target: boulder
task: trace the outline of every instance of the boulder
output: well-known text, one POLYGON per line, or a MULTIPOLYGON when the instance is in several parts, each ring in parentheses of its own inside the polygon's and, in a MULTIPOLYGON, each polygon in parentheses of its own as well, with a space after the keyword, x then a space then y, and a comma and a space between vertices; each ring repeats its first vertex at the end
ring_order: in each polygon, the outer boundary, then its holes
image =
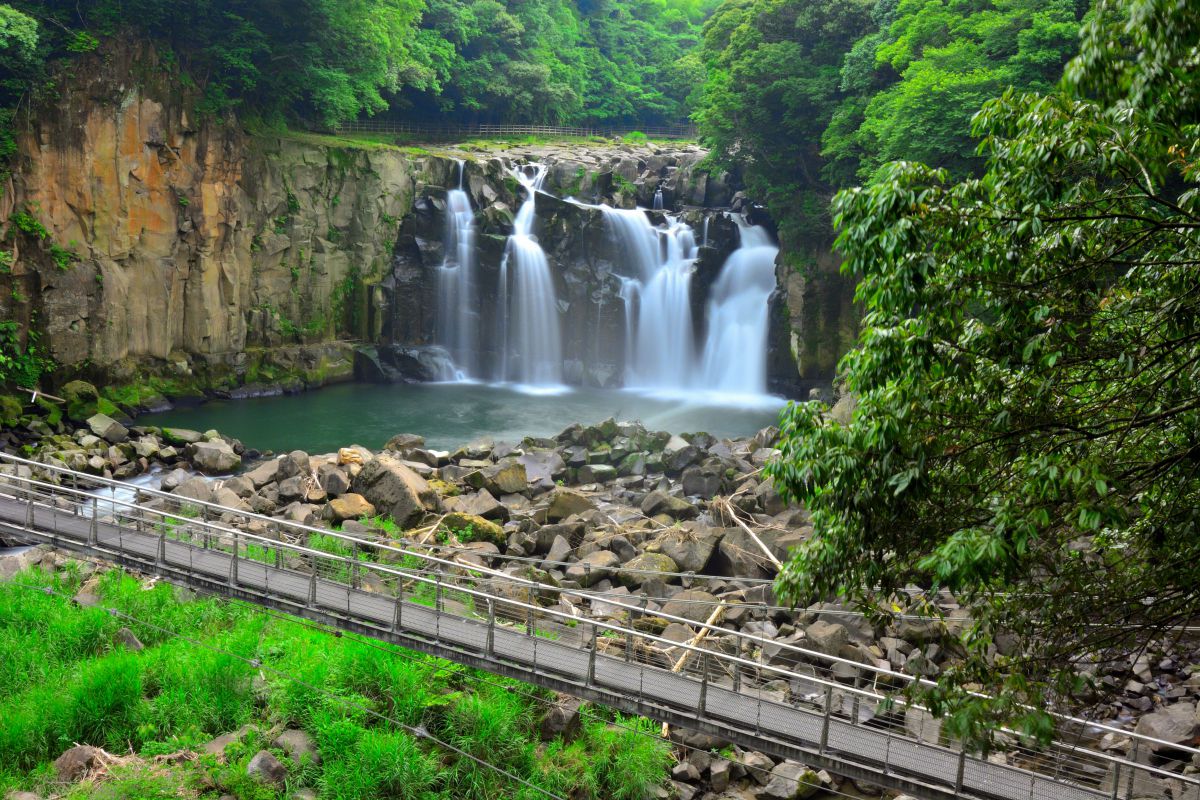
POLYGON ((684 470, 681 479, 682 488, 685 495, 698 497, 704 499, 710 499, 721 493, 722 485, 721 475, 717 470, 701 466, 691 466, 684 470))
POLYGON ((218 439, 214 441, 196 442, 188 445, 187 450, 188 457, 196 469, 207 474, 218 474, 231 472, 241 466, 241 457, 235 453, 232 447, 223 440, 218 439))
POLYGON ((105 414, 98 413, 88 418, 87 425, 93 434, 113 444, 117 444, 126 441, 129 435, 128 429, 123 425, 105 414))
POLYGON ((279 460, 271 460, 262 462, 251 470, 247 472, 243 476, 251 481, 256 489, 260 489, 264 486, 278 480, 279 460))
POLYGON ((262 750, 255 754, 246 767, 246 771, 248 775, 261 781, 281 787, 285 784, 287 776, 287 769, 273 754, 266 750, 262 750))
POLYGON ((679 571, 703 573, 714 552, 725 533, 723 529, 704 528, 694 529, 686 529, 674 528, 661 535, 651 542, 646 550, 660 552, 671 558, 676 564, 679 571))
POLYGON ((838 623, 833 623, 819 620, 806 627, 807 645, 809 649, 815 650, 831 656, 838 656, 841 650, 850 641, 849 633, 846 627, 838 623))
POLYGON ((584 484, 591 484, 593 483, 602 484, 610 482, 618 477, 617 468, 606 464, 590 464, 579 468, 577 478, 579 483, 584 484))
POLYGON ((424 437, 416 434, 406 433, 401 433, 394 436, 384 445, 384 450, 393 451, 406 455, 408 451, 424 447, 425 441, 424 437))
POLYGON ((561 455, 555 450, 539 450, 525 453, 517 457, 517 461, 524 466, 528 481, 542 488, 549 488, 553 486, 555 480, 563 476, 566 471, 566 464, 561 455))
POLYGON ((503 506, 488 490, 483 489, 478 492, 445 498, 442 502, 443 508, 446 512, 462 514, 490 519, 506 520, 509 515, 508 509, 503 506))
POLYGON ((456 533, 460 541, 465 543, 476 542, 489 542, 499 547, 506 545, 507 537, 503 528, 498 524, 480 516, 458 512, 446 513, 442 523, 443 527, 456 533))
POLYGON ((676 519, 692 519, 699 515, 699 509, 682 499, 674 497, 661 490, 655 490, 647 495, 640 506, 643 513, 651 517, 661 514, 666 514, 676 519))
POLYGON ((558 488, 552 493, 550 505, 547 511, 547 520, 552 523, 561 521, 573 515, 583 513, 596 508, 595 503, 587 497, 573 490, 562 488, 558 488))
POLYGON ((624 585, 632 589, 639 587, 647 581, 657 576, 653 573, 674 573, 678 571, 676 563, 666 554, 645 552, 635 557, 626 563, 618 573, 618 580, 624 585))
POLYGON ((772 769, 767 783, 756 795, 761 800, 799 800, 810 797, 821 790, 822 785, 817 774, 803 765, 793 761, 784 761, 772 769))
POLYGON ((549 706, 540 722, 539 731, 542 741, 551 741, 560 737, 567 742, 575 738, 582 730, 582 725, 579 710, 582 703, 579 699, 561 695, 558 702, 549 706))
POLYGON ((662 615, 683 618, 693 622, 705 622, 711 614, 718 601, 714 594, 701 590, 684 590, 674 595, 662 608, 662 615))
POLYGON ((567 569, 566 574, 567 579, 577 581, 582 588, 588 588, 601 580, 610 576, 615 568, 620 565, 620 560, 615 554, 607 550, 598 550, 588 554, 567 569))
POLYGON ((321 759, 317 748, 312 738, 307 732, 297 729, 289 729, 281 733, 274 741, 274 745, 284 751, 287 756, 299 764, 307 762, 316 765, 320 765, 321 759))
POLYGON ((130 652, 138 652, 144 649, 144 645, 132 631, 129 627, 120 627, 115 634, 116 639, 130 652))
POLYGON ((109 415, 120 415, 119 409, 111 402, 100 397, 95 386, 85 381, 77 380, 69 382, 62 387, 60 393, 66 402, 66 415, 70 420, 81 423, 98 413, 109 415))
POLYGON ((700 454, 700 450, 678 435, 672 435, 663 450, 663 463, 668 470, 675 473, 679 473, 696 461, 700 454))
POLYGON ((337 497, 349 491, 351 481, 345 470, 334 464, 323 464, 318 470, 318 482, 322 489, 331 497, 337 497))
POLYGON ((384 454, 366 464, 352 485, 353 489, 374 505, 377 510, 392 517, 402 528, 413 527, 426 512, 437 508, 437 496, 426 480, 393 456, 384 454))
POLYGON ((202 477, 192 477, 180 484, 173 492, 176 496, 207 503, 215 503, 215 496, 212 482, 202 477))
POLYGON ((525 466, 517 461, 509 461, 507 462, 484 470, 486 481, 486 488, 494 493, 499 495, 516 494, 527 491, 529 483, 525 466))
POLYGON ((170 444, 178 446, 183 446, 196 443, 201 441, 205 438, 201 432, 189 429, 177 428, 165 428, 161 430, 163 438, 170 444))
MULTIPOLYGON (((1139 719, 1135 728, 1135 733, 1168 742, 1175 743, 1188 742, 1200 732, 1200 720, 1197 716, 1197 706, 1189 701, 1180 701, 1143 716, 1139 719)), ((1166 744, 1152 748, 1156 750, 1167 748, 1166 744)))
POLYGON ((333 521, 339 523, 353 519, 369 518, 376 515, 376 508, 361 495, 356 493, 346 493, 330 501, 328 505, 333 521))
POLYGON ((74 783, 87 776, 90 771, 102 765, 102 749, 86 745, 77 745, 63 752, 54 762, 54 767, 59 781, 63 783, 74 783))

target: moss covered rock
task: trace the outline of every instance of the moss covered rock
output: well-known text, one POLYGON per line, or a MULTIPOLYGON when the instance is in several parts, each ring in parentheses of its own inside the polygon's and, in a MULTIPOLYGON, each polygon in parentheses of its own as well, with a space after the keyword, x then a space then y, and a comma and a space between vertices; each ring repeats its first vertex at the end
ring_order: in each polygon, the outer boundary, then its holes
POLYGON ((0 395, 0 427, 15 427, 17 424, 23 412, 23 404, 17 397, 10 395, 0 395))

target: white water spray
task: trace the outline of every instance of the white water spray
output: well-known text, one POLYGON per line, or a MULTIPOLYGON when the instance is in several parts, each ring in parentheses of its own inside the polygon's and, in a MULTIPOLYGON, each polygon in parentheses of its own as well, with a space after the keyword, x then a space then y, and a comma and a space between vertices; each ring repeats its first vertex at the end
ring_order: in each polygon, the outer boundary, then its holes
POLYGON ((623 282, 621 294, 626 303, 626 387, 677 389, 690 385, 695 373, 695 359, 690 294, 692 273, 696 255, 694 234, 689 226, 671 218, 666 228, 655 228, 643 210, 624 210, 600 206, 612 229, 625 261, 636 273, 623 282))
POLYGON ((769 313, 769 298, 775 287, 775 262, 779 251, 763 227, 750 225, 738 216, 741 246, 730 255, 712 289, 707 310, 707 334, 700 370, 701 386, 712 391, 737 394, 765 394, 767 390, 766 365, 769 313))
POLYGON ((438 341, 447 349, 459 369, 458 379, 473 375, 478 368, 477 359, 479 347, 479 298, 475 265, 475 222, 469 196, 464 190, 464 161, 458 160, 459 177, 458 188, 448 191, 446 200, 445 255, 438 272, 438 341))
POLYGON ((506 311, 501 315, 504 355, 502 360, 503 380, 535 386, 559 385, 562 379, 561 333, 556 294, 546 255, 533 234, 536 212, 536 196, 546 176, 547 168, 541 164, 515 168, 512 173, 528 193, 517 214, 501 268, 501 300, 506 311), (511 311, 506 309, 509 299, 507 284, 510 263, 512 267, 511 311))

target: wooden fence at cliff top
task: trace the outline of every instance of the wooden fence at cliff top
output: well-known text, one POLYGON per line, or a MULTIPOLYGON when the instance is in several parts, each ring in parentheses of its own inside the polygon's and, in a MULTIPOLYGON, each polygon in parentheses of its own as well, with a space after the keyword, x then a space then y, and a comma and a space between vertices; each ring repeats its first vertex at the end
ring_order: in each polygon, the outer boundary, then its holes
POLYGON ((500 138, 534 136, 541 137, 596 137, 613 138, 622 137, 636 132, 644 134, 650 139, 688 140, 697 138, 698 133, 695 126, 683 125, 652 127, 582 127, 543 125, 505 124, 452 125, 432 123, 418 123, 383 120, 363 120, 343 123, 332 130, 335 134, 356 133, 377 133, 409 136, 426 141, 445 141, 459 139, 484 138, 495 137, 500 138))

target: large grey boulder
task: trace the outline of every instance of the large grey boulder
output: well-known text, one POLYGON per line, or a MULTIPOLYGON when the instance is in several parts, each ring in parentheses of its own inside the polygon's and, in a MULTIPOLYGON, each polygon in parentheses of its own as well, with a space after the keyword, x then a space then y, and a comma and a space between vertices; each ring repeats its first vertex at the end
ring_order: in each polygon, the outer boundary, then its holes
POLYGON ((247 774, 264 782, 282 787, 286 783, 287 769, 273 754, 266 750, 262 750, 255 754, 246 767, 247 774))
POLYGON ((77 745, 63 752, 55 761, 54 765, 58 779, 61 783, 74 783, 87 776, 90 771, 102 765, 101 750, 95 747, 86 745, 77 745))
POLYGON ((818 620, 806 628, 806 641, 809 648, 833 656, 838 656, 840 651, 849 641, 849 633, 845 626, 838 623, 834 623, 818 620))
POLYGON ((658 537, 647 546, 647 551, 658 551, 671 558, 682 572, 703 572, 722 538, 726 530, 709 528, 691 529, 673 528, 658 537))
POLYGON ((354 491, 360 494, 380 512, 392 517, 400 527, 411 527, 428 511, 437 509, 437 496, 426 480, 393 456, 384 454, 366 464, 352 485, 354 491))
POLYGON ((442 504, 445 511, 451 513, 458 513, 475 516, 493 520, 506 520, 509 515, 508 509, 502 504, 485 488, 477 492, 444 498, 442 504))
POLYGON ((322 762, 317 748, 312 738, 307 732, 297 729, 289 729, 281 733, 275 740, 274 745, 284 751, 294 762, 301 763, 307 762, 318 765, 322 762))
POLYGON ((87 420, 88 427, 94 435, 114 444, 126 441, 129 435, 128 429, 123 425, 105 414, 97 413, 87 420))
POLYGON ((756 795, 761 800, 799 800, 810 797, 822 789, 822 785, 817 774, 803 765, 796 762, 786 761, 774 767, 767 783, 756 795))
POLYGON ((558 522, 573 515, 583 513, 596 507, 595 503, 587 497, 570 489, 559 488, 555 490, 551 497, 551 502, 547 512, 547 521, 552 522, 558 522))
POLYGON ((678 572, 678 568, 675 562, 667 555, 660 553, 651 553, 647 552, 634 557, 625 564, 618 574, 618 580, 627 587, 633 589, 639 587, 644 583, 657 577, 661 577, 668 582, 672 579, 665 574, 678 572))
POLYGON ((231 472, 241 466, 241 457, 235 452, 230 444, 220 439, 210 441, 196 442, 187 446, 187 453, 190 460, 196 469, 207 474, 219 474, 231 472))
POLYGON ((620 565, 620 560, 613 552, 606 550, 597 550, 585 556, 566 570, 566 578, 576 581, 584 588, 588 588, 601 580, 610 576, 615 568, 620 565))
POLYGON ((685 590, 674 595, 662 608, 663 615, 670 617, 680 617, 693 622, 705 622, 715 608, 718 601, 714 594, 701 590, 685 590))
MULTIPOLYGON (((1157 711, 1145 715, 1140 718, 1135 728, 1137 734, 1172 743, 1184 743, 1195 737, 1200 730, 1200 720, 1197 713, 1197 706, 1185 700, 1164 707, 1157 711)), ((1168 745, 1156 745, 1153 750, 1165 749, 1168 745)))
POLYGON ((672 496, 661 490, 655 490, 647 495, 641 506, 642 513, 652 517, 661 514, 665 514, 676 519, 692 519, 699 515, 699 509, 685 500, 672 496))

